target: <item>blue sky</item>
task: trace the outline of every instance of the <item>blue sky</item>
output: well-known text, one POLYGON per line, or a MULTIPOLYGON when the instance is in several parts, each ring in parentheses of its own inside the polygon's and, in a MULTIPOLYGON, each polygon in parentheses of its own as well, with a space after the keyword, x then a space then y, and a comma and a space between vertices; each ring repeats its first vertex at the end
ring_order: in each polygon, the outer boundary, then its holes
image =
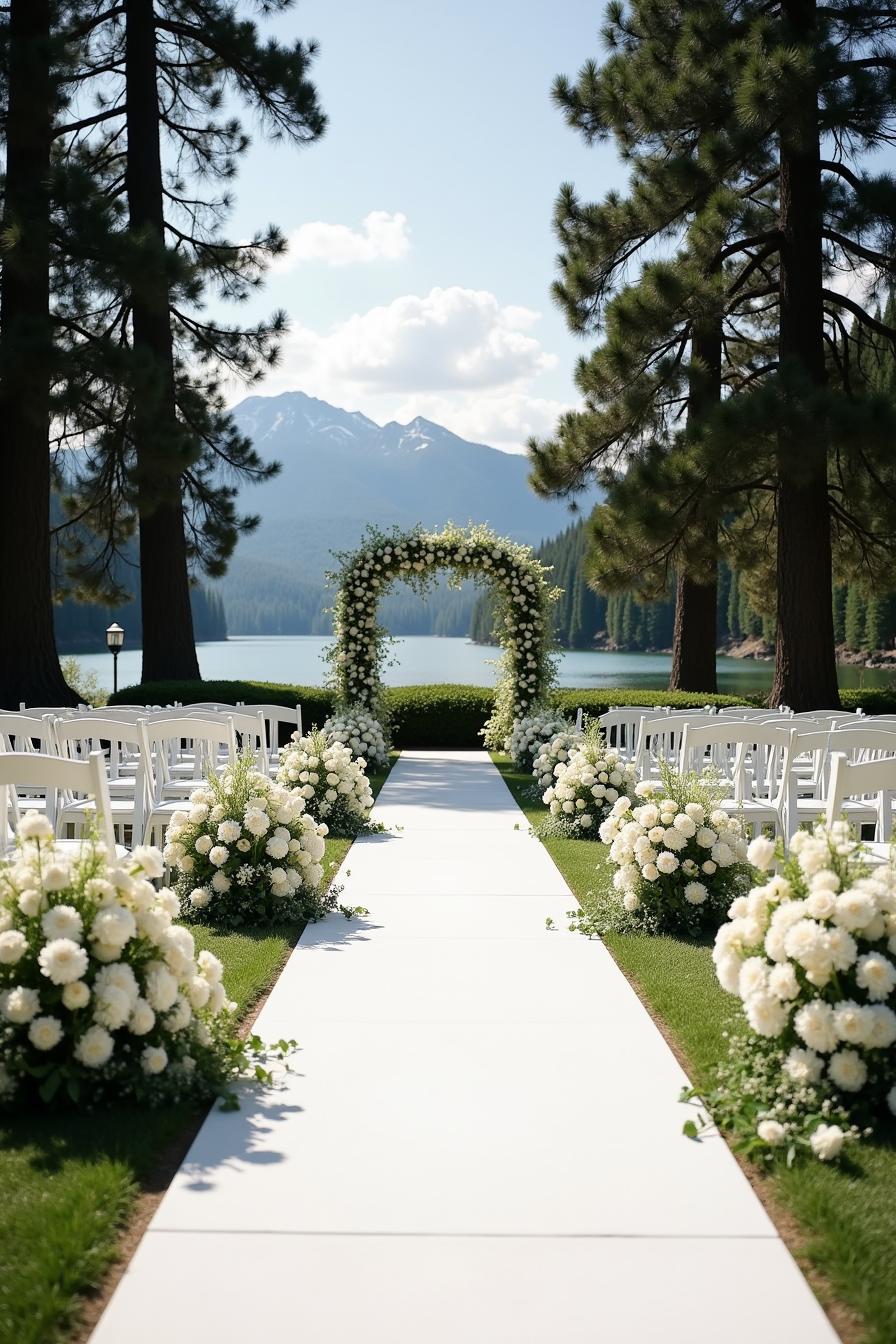
POLYGON ((586 148, 551 103, 549 89, 556 73, 574 73, 586 58, 601 54, 598 33, 604 6, 594 0, 455 0, 302 0, 292 13, 264 27, 281 35, 315 36, 322 44, 315 77, 330 124, 325 138, 303 151, 265 144, 258 133, 238 178, 231 234, 243 236, 273 220, 294 240, 289 261, 278 267, 246 316, 283 305, 293 322, 280 367, 259 390, 271 393, 296 388, 383 420, 425 414, 464 435, 508 449, 519 448, 528 432, 547 432, 561 408, 576 402, 572 367, 583 345, 569 334, 549 295, 556 249, 550 222, 559 183, 571 180, 595 199, 625 179, 612 147, 586 148))

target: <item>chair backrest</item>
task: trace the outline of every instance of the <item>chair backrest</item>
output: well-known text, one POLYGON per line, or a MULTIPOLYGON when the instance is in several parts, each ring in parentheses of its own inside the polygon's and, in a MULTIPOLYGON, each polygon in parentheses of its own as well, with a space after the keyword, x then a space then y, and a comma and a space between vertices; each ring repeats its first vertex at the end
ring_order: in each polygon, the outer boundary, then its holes
POLYGON ((183 743, 189 743, 195 769, 199 773, 214 773, 218 767, 219 749, 223 747, 231 761, 237 756, 236 735, 231 717, 168 714, 157 716, 149 716, 139 724, 143 734, 144 752, 147 761, 152 763, 153 795, 155 801, 161 801, 163 786, 171 782, 171 764, 180 756, 183 743))
POLYGON ((133 803, 134 810, 133 829, 134 836, 142 835, 145 810, 152 795, 153 785, 151 759, 145 751, 141 722, 132 723, 118 719, 104 719, 92 715, 56 722, 54 727, 60 755, 68 759, 82 760, 97 752, 103 755, 106 765, 106 779, 117 781, 122 778, 122 765, 128 764, 135 768, 133 803))
POLYGON ((220 702, 195 702, 189 704, 177 706, 178 712, 191 713, 195 711, 210 711, 221 714, 227 714, 239 712, 239 706, 220 702))
POLYGON ((849 724, 832 724, 830 749, 846 753, 851 760, 868 760, 891 754, 896 750, 896 722, 878 722, 870 717, 857 724, 853 719, 849 724))
POLYGON ((833 751, 831 757, 830 780, 825 811, 827 824, 831 825, 839 816, 845 799, 876 794, 878 814, 876 839, 881 842, 889 842, 892 831, 892 799, 896 789, 896 753, 872 761, 850 762, 845 752, 833 751))
POLYGON ((674 766, 679 766, 682 742, 689 728, 704 724, 719 725, 719 716, 699 711, 686 711, 660 715, 643 715, 639 723, 635 764, 641 778, 657 777, 659 769, 659 763, 662 759, 674 766))
POLYGON ((287 742, 294 733, 301 738, 303 730, 301 705, 297 704, 292 708, 270 703, 250 703, 238 702, 238 711, 246 713, 262 713, 267 727, 269 745, 272 759, 281 743, 281 725, 285 725, 288 730, 283 740, 287 742))
POLYGON ((24 714, 0 713, 0 738, 3 744, 3 749, 8 752, 19 752, 36 751, 50 754, 55 751, 55 736, 53 730, 53 717, 49 714, 39 717, 24 714))
POLYGON ((680 768, 684 770, 705 768, 707 764, 732 777, 735 800, 740 802, 750 797, 777 805, 781 803, 788 778, 792 730, 789 719, 740 720, 720 717, 715 723, 693 723, 686 728, 681 745, 680 768))
POLYGON ((32 752, 0 753, 0 817, 5 818, 7 833, 19 822, 19 809, 16 788, 38 788, 46 792, 49 816, 55 817, 57 795, 63 793, 89 796, 95 799, 99 836, 113 856, 116 850, 104 756, 101 752, 92 752, 85 760, 69 760, 59 757, 32 752))
POLYGON ((638 727, 643 716, 657 713, 651 706, 628 706, 624 707, 611 707, 598 719, 606 743, 620 751, 625 759, 634 760, 638 742, 638 727))

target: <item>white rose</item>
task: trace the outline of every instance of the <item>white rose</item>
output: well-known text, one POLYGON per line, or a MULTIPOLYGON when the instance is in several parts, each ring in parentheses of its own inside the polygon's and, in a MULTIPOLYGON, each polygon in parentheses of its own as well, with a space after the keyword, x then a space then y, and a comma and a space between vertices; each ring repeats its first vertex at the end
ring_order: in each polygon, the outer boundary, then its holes
POLYGON ((81 1010, 89 1003, 91 995, 89 987, 81 979, 65 984, 62 994, 62 1001, 64 1006, 71 1011, 81 1010))
MULTIPOLYGON (((873 952, 860 957, 856 964, 856 982, 860 988, 865 989, 870 999, 879 1001, 888 998, 896 985, 896 969, 890 961, 880 953, 873 952)), ((5 935, 0 935, 1 942, 5 935)))
POLYGON ((141 867, 147 878, 151 880, 161 878, 164 871, 164 863, 163 856, 157 848, 152 846, 137 846, 132 852, 132 861, 141 867))
POLYGON ((164 1048, 159 1046, 146 1046, 141 1055, 141 1067, 146 1075, 154 1075, 160 1073, 167 1067, 168 1057, 164 1048))
POLYGON ((757 1034, 769 1038, 779 1036, 786 1026, 789 1015, 789 1006, 769 993, 759 992, 751 995, 745 1004, 745 1012, 750 1025, 757 1034))
POLYGON ((156 1019, 156 1014, 145 998, 138 998, 133 1008, 128 1021, 128 1028, 131 1033, 138 1036, 144 1035, 153 1029, 156 1019))
POLYGON ((82 979, 88 967, 88 959, 87 952, 71 939, 56 939, 47 943, 39 953, 38 960, 42 974, 55 984, 63 985, 72 981, 82 979))
POLYGON ((838 1044, 838 1037, 834 1022, 834 1012, 832 1006, 816 999, 802 1006, 794 1016, 793 1025, 796 1032, 809 1048, 819 1053, 827 1054, 835 1050, 838 1044))
POLYGON ((847 1092, 856 1092, 860 1090, 867 1080, 868 1072, 865 1062, 856 1051, 849 1049, 836 1051, 829 1060, 829 1075, 837 1087, 847 1092))
POLYGON ((0 964, 14 965, 24 956, 28 947, 27 937, 19 930, 12 929, 0 934, 0 964))
POLYGON ((775 858, 775 845, 773 841, 764 836, 758 835, 750 843, 747 848, 747 859, 750 864, 763 871, 770 870, 775 858))
POLYGON ((769 973, 768 980, 769 990, 779 998, 783 1000, 791 1000, 797 997, 800 992, 799 982, 793 965, 786 961, 775 964, 769 973))
POLYGON ((799 1047, 793 1047, 785 1058, 783 1064, 784 1072, 799 1085, 815 1084, 820 1080, 823 1067, 823 1062, 820 1056, 813 1051, 799 1047))
POLYGON ((766 1119, 759 1122, 757 1129, 757 1135, 764 1142, 770 1146, 780 1146, 786 1139, 786 1130, 780 1122, 770 1119, 766 1119))
POLYGON ((95 1025, 88 1028, 77 1042, 74 1053, 76 1058, 88 1068, 99 1068, 109 1061, 114 1048, 114 1039, 103 1026, 95 1025))
POLYGON ((53 827, 49 820, 43 815, 34 811, 29 811, 21 818, 17 830, 18 836, 25 840, 32 840, 40 842, 52 841, 54 837, 53 827))
POLYGON ((63 1037, 63 1030, 61 1022, 54 1016, 46 1015, 33 1018, 30 1024, 28 1034, 29 1039, 37 1050, 46 1051, 53 1049, 63 1037))
POLYGON ((834 1160, 839 1154, 842 1148, 845 1136, 841 1128, 837 1125, 819 1124, 810 1137, 810 1145, 814 1154, 822 1161, 834 1160))

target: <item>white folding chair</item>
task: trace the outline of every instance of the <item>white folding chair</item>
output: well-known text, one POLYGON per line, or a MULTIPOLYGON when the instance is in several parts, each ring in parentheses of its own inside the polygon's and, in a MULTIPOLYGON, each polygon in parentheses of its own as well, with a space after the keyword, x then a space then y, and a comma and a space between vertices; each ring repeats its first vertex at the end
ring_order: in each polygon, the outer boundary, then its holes
MULTIPOLYGON (((116 846, 103 753, 93 752, 83 760, 67 760, 55 755, 46 755, 33 752, 0 752, 0 814, 5 828, 6 848, 10 847, 13 834, 21 815, 17 793, 20 788, 40 789, 47 797, 47 814, 51 820, 56 816, 58 796, 80 794, 93 800, 92 818, 95 822, 99 837, 106 845, 111 856, 125 851, 116 846)), ((60 841, 60 848, 68 848, 73 842, 60 841)), ((81 840, 74 842, 80 848, 81 840)))
POLYGON ((217 772, 223 763, 236 759, 237 746, 232 717, 211 716, 207 718, 192 715, 180 717, 169 716, 141 721, 144 755, 151 764, 151 796, 146 810, 144 843, 154 843, 154 837, 166 828, 174 811, 182 809, 190 792, 205 783, 208 776, 217 772), (192 778, 171 778, 171 758, 177 760, 184 742, 190 742, 192 778))
POLYGON ((730 786, 731 796, 723 798, 719 804, 720 809, 733 816, 737 816, 756 833, 769 826, 776 835, 784 828, 783 812, 786 786, 789 775, 789 758, 791 730, 788 722, 724 719, 720 717, 716 722, 688 725, 682 741, 680 764, 681 770, 713 768, 722 782, 730 786))
POLYGON ((598 720, 607 745, 617 749, 626 761, 633 761, 637 750, 638 740, 638 730, 642 717, 656 713, 651 706, 628 706, 626 707, 610 707, 598 720))
POLYGON ((701 724, 718 724, 719 719, 717 715, 700 711, 679 711, 666 714, 642 716, 639 723, 635 758, 635 767, 641 780, 660 778, 660 761, 676 767, 680 760, 683 737, 689 726, 694 727, 701 724))
POLYGON ((875 841, 880 845, 888 845, 892 835, 893 801, 896 794, 896 754, 868 761, 851 762, 844 752, 834 751, 831 755, 830 778, 825 810, 825 820, 829 826, 842 815, 851 820, 850 814, 845 808, 846 801, 857 797, 867 798, 876 795, 875 841))
MULTIPOLYGON (((859 723, 843 727, 836 724, 823 728, 799 727, 793 729, 790 774, 785 805, 786 833, 789 839, 803 823, 815 823, 825 814, 830 786, 831 757, 834 752, 841 751, 853 762, 869 760, 896 753, 896 731, 882 727, 875 727, 868 718, 859 723)), ((859 828, 877 824, 877 808, 875 802, 845 798, 842 808, 851 824, 859 828)))
MULTIPOLYGON (((251 751, 255 754, 259 770, 267 772, 265 722, 262 714, 248 714, 232 711, 225 715, 214 710, 197 709, 189 711, 189 717, 198 722, 231 725, 232 737, 226 750, 222 749, 213 769, 221 769, 236 751, 251 751)), ((171 738, 168 745, 163 792, 167 797, 184 796, 203 783, 209 764, 206 757, 198 761, 192 740, 171 738)), ((146 723, 166 723, 188 716, 186 711, 164 711, 146 717, 146 723)), ((199 741, 204 742, 209 739, 206 733, 199 741)))
MULTIPOLYGON (((117 719, 104 720, 92 715, 57 722, 54 726, 60 757, 82 761, 95 752, 101 752, 106 762, 106 776, 112 824, 124 844, 129 831, 132 845, 141 843, 146 808, 151 792, 150 763, 143 750, 143 738, 140 723, 130 723, 117 719)), ((56 826, 59 833, 68 825, 78 831, 93 821, 94 805, 90 799, 72 795, 57 804, 56 826)))

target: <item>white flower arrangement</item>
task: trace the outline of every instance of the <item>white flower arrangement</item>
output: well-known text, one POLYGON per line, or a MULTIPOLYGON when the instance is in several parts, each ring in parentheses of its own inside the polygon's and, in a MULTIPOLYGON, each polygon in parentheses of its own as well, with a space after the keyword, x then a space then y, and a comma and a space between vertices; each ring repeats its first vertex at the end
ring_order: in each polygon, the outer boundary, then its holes
MULTIPOLYGON (((589 733, 573 746, 566 761, 559 759, 553 768, 553 776, 543 793, 543 802, 549 806, 553 823, 569 835, 598 840, 600 825, 620 799, 634 800, 637 776, 634 765, 625 763, 617 750, 606 746, 600 730, 589 733)), ((549 777, 545 772, 540 778, 540 782, 549 777)))
POLYGON ((284 788, 297 790, 303 797, 306 813, 319 822, 325 822, 331 832, 343 835, 356 835, 368 820, 374 799, 364 768, 366 763, 363 756, 355 757, 350 747, 337 740, 328 740, 323 731, 314 731, 306 737, 293 736, 292 743, 281 751, 277 780, 284 788))
POLYGON ((503 742, 503 749, 520 769, 530 770, 536 757, 544 745, 558 734, 574 730, 571 721, 556 711, 549 709, 544 709, 514 720, 510 732, 503 742))
POLYGON ((361 708, 351 708, 327 719, 321 730, 330 741, 342 743, 350 749, 354 757, 363 759, 367 766, 380 769, 389 763, 389 740, 383 725, 373 714, 361 708))
POLYGON ((820 825, 792 837, 789 854, 768 842, 753 841, 748 851, 751 862, 767 876, 731 904, 728 921, 717 932, 713 956, 720 985, 741 1000, 746 1040, 737 1040, 738 1063, 727 1067, 720 1109, 751 1113, 756 1130, 751 1140, 763 1148, 807 1146, 822 1161, 837 1157, 845 1140, 859 1135, 858 1125, 870 1123, 887 1111, 896 1112, 896 870, 891 864, 869 869, 845 822, 837 822, 829 830, 820 825), (766 1086, 747 1085, 747 1072, 765 1078, 766 1086), (763 1067, 747 1069, 743 1063, 763 1056, 763 1067), (769 873, 777 860, 779 872, 769 873))
POLYGON ((718 926, 733 898, 748 888, 751 875, 742 825, 718 807, 721 791, 711 774, 681 773, 663 765, 661 783, 648 781, 636 785, 635 794, 645 801, 635 806, 629 797, 619 797, 599 829, 601 840, 610 845, 610 861, 617 866, 612 880, 615 897, 633 927, 641 927, 653 932, 683 932, 693 936, 718 926))
POLYGON ((333 907, 335 897, 322 895, 324 842, 328 827, 306 812, 302 793, 273 782, 256 770, 252 756, 244 756, 190 795, 189 808, 174 813, 166 834, 165 860, 177 873, 175 887, 184 915, 193 920, 231 926, 298 919, 314 920, 333 907))
POLYGON ((233 1034, 220 961, 208 951, 196 952, 192 933, 173 921, 179 905, 173 892, 152 886, 165 867, 158 849, 138 847, 126 860, 113 860, 99 842, 86 843, 74 854, 54 848, 53 827, 42 815, 28 812, 19 825, 19 855, 0 864, 0 1099, 23 1098, 35 1092, 43 1102, 86 1104, 125 1096, 153 1104, 182 1095, 206 1095, 220 1090, 244 1056, 233 1034))
POLYGON ((584 735, 571 726, 567 726, 541 745, 532 762, 532 773, 540 790, 544 791, 554 782, 556 768, 561 765, 565 768, 572 755, 584 740, 584 735))
POLYGON ((463 528, 450 524, 438 532, 369 529, 363 546, 355 553, 341 557, 341 569, 330 578, 339 585, 333 611, 334 643, 328 653, 340 705, 375 711, 382 700, 382 670, 390 638, 376 617, 380 599, 395 580, 404 580, 421 592, 433 582, 440 570, 448 569, 458 582, 470 577, 487 579, 496 598, 496 624, 503 650, 493 713, 483 732, 487 744, 497 749, 509 733, 514 719, 525 715, 543 699, 555 673, 551 650, 551 606, 558 592, 547 584, 548 571, 535 557, 531 548, 500 537, 482 525, 463 528))

